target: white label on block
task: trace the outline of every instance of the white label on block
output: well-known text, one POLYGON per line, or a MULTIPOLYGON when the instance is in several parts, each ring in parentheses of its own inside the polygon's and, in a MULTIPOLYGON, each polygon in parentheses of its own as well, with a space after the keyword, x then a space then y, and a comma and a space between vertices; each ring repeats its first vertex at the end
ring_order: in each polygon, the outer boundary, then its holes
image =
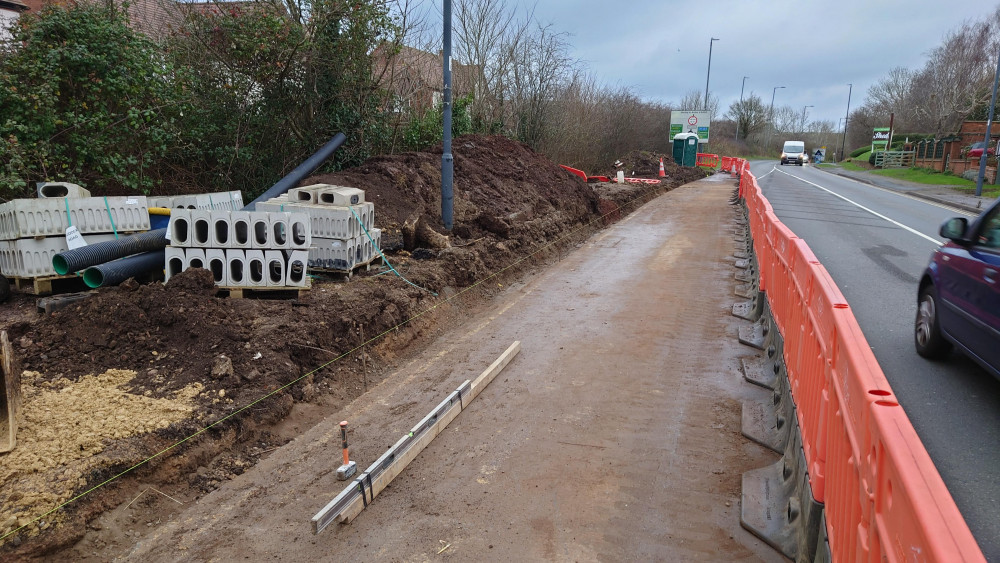
POLYGON ((138 200, 134 198, 128 198, 125 203, 127 204, 125 205, 136 205, 138 204, 138 200))
POLYGON ((71 226, 66 229, 66 237, 68 249, 73 250, 87 246, 86 242, 83 238, 76 226, 71 226))

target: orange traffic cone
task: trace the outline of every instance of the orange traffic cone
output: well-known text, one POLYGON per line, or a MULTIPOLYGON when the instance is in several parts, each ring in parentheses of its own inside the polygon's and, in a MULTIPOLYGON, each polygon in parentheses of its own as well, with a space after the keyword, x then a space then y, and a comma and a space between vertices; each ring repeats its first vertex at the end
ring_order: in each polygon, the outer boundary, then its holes
POLYGON ((662 178, 666 177, 663 159, 662 156, 660 159, 659 174, 658 174, 660 178, 662 178))

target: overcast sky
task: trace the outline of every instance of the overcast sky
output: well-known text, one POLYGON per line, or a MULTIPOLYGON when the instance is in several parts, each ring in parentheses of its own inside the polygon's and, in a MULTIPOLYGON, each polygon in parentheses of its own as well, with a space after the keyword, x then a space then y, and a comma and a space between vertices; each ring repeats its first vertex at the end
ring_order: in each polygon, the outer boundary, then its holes
POLYGON ((837 123, 847 112, 849 83, 853 83, 852 109, 864 102, 868 88, 898 65, 915 71, 923 66, 928 51, 941 44, 944 35, 966 21, 980 19, 995 10, 997 2, 937 0, 797 0, 614 0, 539 0, 534 9, 537 20, 572 34, 573 56, 586 62, 591 73, 606 85, 631 86, 642 98, 677 103, 691 90, 705 91, 710 37, 719 38, 712 47, 710 93, 720 99, 720 115, 739 99, 743 76, 747 76, 746 94, 754 92, 768 105, 775 92, 775 107, 787 105, 799 111, 808 106, 809 121, 824 119, 837 123))

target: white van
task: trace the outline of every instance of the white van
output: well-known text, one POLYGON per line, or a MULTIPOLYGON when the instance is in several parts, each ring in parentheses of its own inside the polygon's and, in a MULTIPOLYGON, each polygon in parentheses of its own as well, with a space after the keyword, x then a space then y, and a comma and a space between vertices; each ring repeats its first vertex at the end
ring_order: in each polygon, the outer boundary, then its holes
POLYGON ((780 165, 791 164, 796 164, 801 166, 808 161, 808 155, 805 150, 805 146, 803 141, 785 141, 782 151, 780 165))

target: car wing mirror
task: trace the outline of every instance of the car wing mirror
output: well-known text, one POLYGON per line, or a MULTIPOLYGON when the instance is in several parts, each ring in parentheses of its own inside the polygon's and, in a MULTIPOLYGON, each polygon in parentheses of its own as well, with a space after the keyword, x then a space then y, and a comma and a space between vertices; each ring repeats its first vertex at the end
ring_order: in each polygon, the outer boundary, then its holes
POLYGON ((968 219, 960 217, 956 217, 947 220, 942 225, 939 232, 940 236, 953 241, 960 242, 965 240, 965 234, 968 228, 968 219))

